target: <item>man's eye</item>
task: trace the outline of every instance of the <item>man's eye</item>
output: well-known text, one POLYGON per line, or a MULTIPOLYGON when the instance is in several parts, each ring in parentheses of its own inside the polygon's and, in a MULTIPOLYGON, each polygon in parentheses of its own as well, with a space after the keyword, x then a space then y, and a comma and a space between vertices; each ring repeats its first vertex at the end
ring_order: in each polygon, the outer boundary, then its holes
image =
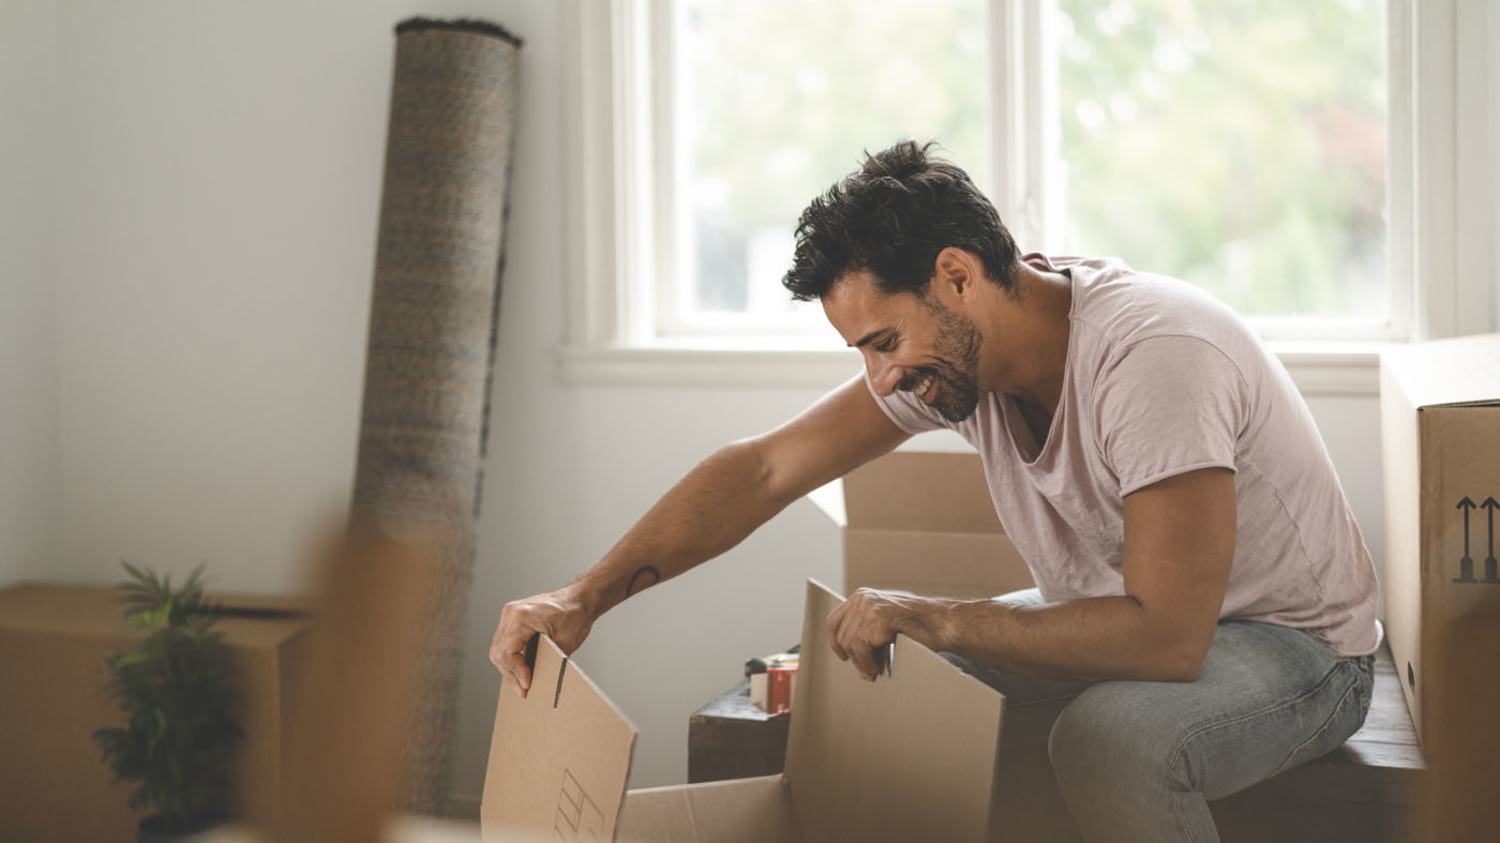
POLYGON ((892 338, 887 338, 876 344, 875 349, 880 352, 888 352, 894 349, 895 345, 895 340, 892 338))

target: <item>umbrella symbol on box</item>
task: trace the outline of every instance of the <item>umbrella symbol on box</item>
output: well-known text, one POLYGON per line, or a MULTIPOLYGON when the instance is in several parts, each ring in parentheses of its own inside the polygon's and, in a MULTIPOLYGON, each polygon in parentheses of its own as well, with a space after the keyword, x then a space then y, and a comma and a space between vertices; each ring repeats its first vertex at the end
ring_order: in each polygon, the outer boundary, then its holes
POLYGON ((1454 583, 1471 583, 1482 582, 1490 584, 1500 584, 1500 567, 1497 563, 1494 547, 1494 512, 1500 505, 1492 496, 1486 498, 1482 504, 1476 504, 1466 495, 1455 507, 1463 511, 1464 535, 1464 553, 1460 563, 1460 576, 1454 579, 1454 583), (1484 561, 1484 580, 1479 580, 1474 577, 1474 565, 1471 553, 1470 515, 1475 508, 1482 508, 1486 510, 1487 532, 1487 556, 1484 561))

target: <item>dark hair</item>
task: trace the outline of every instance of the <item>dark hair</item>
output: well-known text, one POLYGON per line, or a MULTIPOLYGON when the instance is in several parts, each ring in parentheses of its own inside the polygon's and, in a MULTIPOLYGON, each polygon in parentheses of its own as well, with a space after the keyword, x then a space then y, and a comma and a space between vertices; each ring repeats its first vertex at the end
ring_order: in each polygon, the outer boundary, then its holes
POLYGON ((793 263, 782 282, 797 300, 821 299, 846 272, 867 270, 874 274, 878 290, 884 293, 907 292, 922 297, 931 278, 937 254, 950 245, 977 254, 991 279, 1007 290, 1011 287, 1010 268, 1017 258, 1017 247, 994 207, 959 166, 928 154, 935 142, 920 145, 908 139, 872 155, 867 153, 862 166, 812 201, 799 217, 793 263))

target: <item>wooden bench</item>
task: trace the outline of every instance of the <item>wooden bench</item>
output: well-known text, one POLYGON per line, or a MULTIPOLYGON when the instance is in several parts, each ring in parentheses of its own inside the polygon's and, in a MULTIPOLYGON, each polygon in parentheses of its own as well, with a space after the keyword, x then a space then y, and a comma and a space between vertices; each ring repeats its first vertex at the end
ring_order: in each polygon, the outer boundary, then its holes
POLYGON ((1385 841, 1393 843, 1415 839, 1407 826, 1414 816, 1426 766, 1390 652, 1384 646, 1377 656, 1372 704, 1364 725, 1343 746, 1324 756, 1211 805, 1226 841, 1275 841, 1281 843, 1304 841, 1385 841))
MULTIPOLYGON (((1407 829, 1424 773, 1422 756, 1390 654, 1384 648, 1377 657, 1372 707, 1363 728, 1336 751, 1211 805, 1224 843, 1335 843, 1340 840, 1363 843, 1396 843, 1411 839, 1407 829)), ((750 705, 747 680, 700 708, 690 719, 688 776, 690 783, 780 773, 784 764, 789 719, 771 717, 750 705)), ((1045 740, 1033 737, 1044 731, 1018 721, 1008 733, 1020 736, 1002 743, 995 810, 1004 820, 1003 839, 1035 841, 1072 841, 1077 839, 1047 766, 1045 740)))

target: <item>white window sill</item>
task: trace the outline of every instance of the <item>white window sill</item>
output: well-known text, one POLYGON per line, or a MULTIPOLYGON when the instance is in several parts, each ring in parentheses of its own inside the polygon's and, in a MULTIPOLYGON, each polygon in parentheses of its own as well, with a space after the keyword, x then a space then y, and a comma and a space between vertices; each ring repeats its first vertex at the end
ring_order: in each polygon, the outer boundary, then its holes
MULTIPOLYGON (((859 372, 863 362, 854 350, 831 347, 821 349, 799 348, 664 346, 565 346, 558 348, 558 370, 561 381, 568 385, 605 386, 831 389, 859 372)), ((1304 395, 1378 396, 1380 349, 1389 344, 1370 342, 1270 342, 1270 347, 1275 351, 1304 395)))

